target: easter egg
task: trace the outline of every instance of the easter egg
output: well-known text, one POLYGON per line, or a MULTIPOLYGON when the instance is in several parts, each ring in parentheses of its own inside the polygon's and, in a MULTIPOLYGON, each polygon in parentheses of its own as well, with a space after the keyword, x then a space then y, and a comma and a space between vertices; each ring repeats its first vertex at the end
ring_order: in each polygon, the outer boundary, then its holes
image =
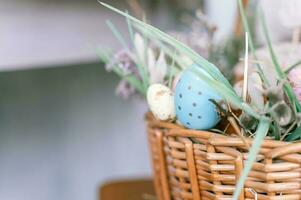
POLYGON ((176 115, 181 124, 186 127, 191 129, 206 130, 212 128, 219 122, 220 118, 215 105, 209 99, 213 99, 217 101, 221 100, 221 98, 215 90, 210 87, 207 83, 199 78, 192 70, 197 70, 209 77, 209 76, 199 65, 193 64, 185 70, 183 72, 180 79, 177 83, 174 96, 175 96, 175 103, 176 115))
POLYGON ((172 91, 167 87, 161 84, 153 84, 151 85, 150 85, 147 91, 147 100, 150 110, 157 119, 162 120, 172 120, 176 117, 174 105, 174 97, 172 91))

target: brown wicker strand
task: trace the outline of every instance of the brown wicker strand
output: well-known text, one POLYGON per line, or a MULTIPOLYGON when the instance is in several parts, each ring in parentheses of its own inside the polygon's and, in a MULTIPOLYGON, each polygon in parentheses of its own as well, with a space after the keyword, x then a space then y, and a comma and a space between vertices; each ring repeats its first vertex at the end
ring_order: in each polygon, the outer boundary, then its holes
MULTIPOLYGON (((205 131, 189 130, 172 123, 164 122, 155 120, 149 113, 146 117, 148 129, 149 144, 152 156, 154 180, 157 195, 159 200, 232 200, 233 195, 236 183, 239 178, 244 166, 244 162, 248 159, 248 151, 243 141, 238 137, 228 136, 205 131)), ((239 197, 240 200, 272 200, 301 200, 301 142, 292 143, 270 140, 265 140, 247 178, 244 188, 239 197)), ((247 137, 246 141, 251 147, 253 140, 247 137)))

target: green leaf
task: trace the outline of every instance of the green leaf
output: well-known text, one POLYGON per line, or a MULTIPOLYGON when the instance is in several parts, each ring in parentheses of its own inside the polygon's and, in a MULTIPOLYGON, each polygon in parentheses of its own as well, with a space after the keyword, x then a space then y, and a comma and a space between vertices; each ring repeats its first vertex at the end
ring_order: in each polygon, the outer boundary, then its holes
POLYGON ((269 130, 270 124, 270 120, 265 117, 262 117, 259 122, 259 125, 254 135, 255 135, 255 137, 253 141, 252 146, 249 152, 248 156, 248 160, 245 162, 243 171, 238 182, 237 182, 233 200, 238 200, 239 196, 242 191, 243 187, 244 189, 244 184, 247 179, 248 175, 252 168, 254 161, 255 163, 256 157, 261 147, 263 141, 269 130))
POLYGON ((297 128, 288 135, 285 139, 285 140, 291 142, 289 141, 293 141, 300 140, 301 136, 301 127, 299 127, 297 128))
POLYGON ((279 124, 275 121, 273 121, 272 132, 273 137, 274 135, 275 140, 280 140, 281 135, 280 130, 279 124))

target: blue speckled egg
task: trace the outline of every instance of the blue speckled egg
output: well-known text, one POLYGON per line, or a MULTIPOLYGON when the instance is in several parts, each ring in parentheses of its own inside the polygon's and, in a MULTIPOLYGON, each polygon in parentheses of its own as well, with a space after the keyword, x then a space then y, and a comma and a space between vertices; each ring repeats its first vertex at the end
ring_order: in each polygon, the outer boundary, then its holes
POLYGON ((216 91, 211 88, 207 83, 199 78, 191 69, 193 68, 200 71, 206 75, 207 73, 197 65, 193 64, 187 69, 182 73, 181 77, 176 86, 175 93, 175 104, 176 114, 179 121, 182 125, 186 127, 191 129, 206 130, 212 128, 219 122, 220 118, 219 114, 217 112, 216 107, 209 99, 221 100, 221 98, 216 91))

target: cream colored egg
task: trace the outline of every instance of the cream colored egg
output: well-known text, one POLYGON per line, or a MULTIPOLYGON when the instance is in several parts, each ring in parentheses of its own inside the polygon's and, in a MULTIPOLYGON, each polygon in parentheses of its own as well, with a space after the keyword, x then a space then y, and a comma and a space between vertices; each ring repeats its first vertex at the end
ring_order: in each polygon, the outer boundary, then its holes
POLYGON ((176 114, 175 115, 174 101, 174 97, 171 90, 167 87, 161 84, 153 84, 149 86, 147 93, 147 100, 149 107, 151 111, 157 119, 162 120, 171 120, 175 118, 176 114))

